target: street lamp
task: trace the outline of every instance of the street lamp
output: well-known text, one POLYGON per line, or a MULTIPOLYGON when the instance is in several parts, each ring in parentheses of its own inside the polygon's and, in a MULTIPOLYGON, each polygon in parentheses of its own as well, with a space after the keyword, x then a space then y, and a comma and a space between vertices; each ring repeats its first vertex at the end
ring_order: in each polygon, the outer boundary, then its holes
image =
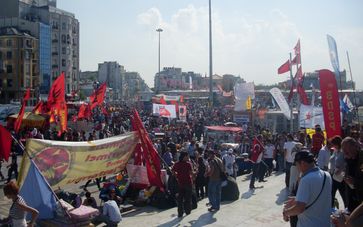
MULTIPOLYGON (((155 31, 157 31, 159 35, 158 39, 159 38, 158 53, 158 76, 160 81, 160 34, 163 30, 160 28, 159 28, 155 31)), ((158 89, 159 83, 156 89, 156 94, 158 91, 158 89)))
POLYGON ((210 105, 213 106, 213 73, 212 56, 212 27, 211 10, 211 0, 209 0, 209 72, 210 76, 209 81, 209 93, 210 105))

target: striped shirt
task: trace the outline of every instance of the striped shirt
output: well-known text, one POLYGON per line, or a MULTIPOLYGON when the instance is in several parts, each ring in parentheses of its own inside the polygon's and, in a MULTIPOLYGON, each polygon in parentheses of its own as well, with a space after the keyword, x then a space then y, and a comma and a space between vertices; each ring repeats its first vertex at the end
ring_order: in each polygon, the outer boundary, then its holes
POLYGON ((10 218, 13 219, 17 219, 17 220, 21 219, 25 219, 26 215, 26 212, 22 209, 20 208, 19 204, 27 205, 26 204, 26 203, 22 197, 18 195, 16 200, 13 203, 10 209, 9 214, 10 218))

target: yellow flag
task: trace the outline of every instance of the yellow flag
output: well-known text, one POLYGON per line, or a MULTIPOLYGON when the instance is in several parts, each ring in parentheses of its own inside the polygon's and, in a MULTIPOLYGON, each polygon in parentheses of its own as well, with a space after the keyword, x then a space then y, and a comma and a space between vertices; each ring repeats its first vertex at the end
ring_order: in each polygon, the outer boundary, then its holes
POLYGON ((252 108, 252 101, 251 96, 248 96, 247 100, 246 101, 246 108, 247 110, 251 110, 252 108))

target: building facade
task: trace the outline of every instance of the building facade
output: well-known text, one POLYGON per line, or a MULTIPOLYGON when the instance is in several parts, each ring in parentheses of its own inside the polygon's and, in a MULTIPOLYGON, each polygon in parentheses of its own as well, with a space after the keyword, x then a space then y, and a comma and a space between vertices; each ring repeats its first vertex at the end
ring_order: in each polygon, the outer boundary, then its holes
POLYGON ((137 101, 143 99, 148 99, 150 95, 152 92, 140 75, 138 72, 125 72, 124 75, 123 97, 123 100, 132 100, 137 101))
POLYGON ((68 95, 78 90, 79 73, 79 22, 72 13, 56 8, 56 0, 40 0, 36 1, 30 0, 2 0, 2 7, 0 7, 0 27, 13 27, 28 33, 38 39, 38 44, 40 56, 39 62, 40 86, 39 92, 42 94, 48 94, 52 82, 64 71, 66 78, 66 92, 68 95))
POLYGON ((34 37, 26 33, 21 32, 14 28, 2 28, 0 31, 0 103, 20 102, 27 88, 31 89, 32 97, 30 100, 31 104, 35 103, 37 91, 40 85, 39 74, 39 63, 38 40, 34 37))
POLYGON ((112 95, 110 96, 111 100, 120 100, 122 97, 123 80, 122 76, 125 72, 124 66, 120 65, 116 62, 103 62, 105 63, 100 63, 98 66, 98 80, 101 84, 102 83, 106 82, 107 86, 107 87, 112 89, 112 95))

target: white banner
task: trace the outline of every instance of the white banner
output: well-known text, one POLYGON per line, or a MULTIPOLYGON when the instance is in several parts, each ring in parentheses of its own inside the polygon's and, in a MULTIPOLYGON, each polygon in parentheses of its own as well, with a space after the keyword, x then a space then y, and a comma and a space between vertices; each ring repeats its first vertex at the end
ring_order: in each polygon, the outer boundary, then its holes
POLYGON ((235 105, 234 110, 237 111, 244 111, 247 109, 246 106, 246 102, 249 96, 253 99, 255 98, 255 94, 254 83, 252 82, 248 82, 250 83, 237 83, 234 88, 235 101, 235 105))
POLYGON ((127 164, 126 169, 131 182, 132 183, 138 184, 149 185, 149 183, 146 166, 137 165, 127 164))
POLYGON ((279 106, 285 117, 289 120, 291 119, 291 114, 289 106, 285 98, 280 90, 280 89, 276 88, 272 88, 270 91, 271 94, 279 106))
POLYGON ((311 105, 305 105, 301 104, 300 109, 299 119, 300 127, 307 128, 315 128, 315 125, 319 124, 321 126, 322 130, 325 130, 324 117, 322 107, 315 107, 311 105))
POLYGON ((171 118, 176 118, 176 109, 175 105, 169 105, 157 104, 153 104, 153 114, 157 116, 171 118))
POLYGON ((180 105, 179 108, 179 119, 183 121, 186 121, 187 111, 187 109, 185 105, 180 105))

